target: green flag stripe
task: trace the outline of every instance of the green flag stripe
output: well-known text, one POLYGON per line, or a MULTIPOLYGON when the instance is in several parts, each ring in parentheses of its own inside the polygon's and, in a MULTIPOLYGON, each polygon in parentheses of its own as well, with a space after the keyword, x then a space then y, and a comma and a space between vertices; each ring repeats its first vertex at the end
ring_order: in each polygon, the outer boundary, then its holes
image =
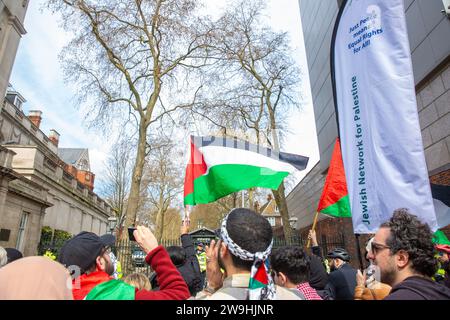
POLYGON ((256 166, 235 164, 224 164, 210 167, 208 174, 201 176, 194 180, 194 192, 185 196, 185 204, 189 205, 193 205, 201 203, 210 203, 231 193, 242 190, 254 187, 259 187, 273 189, 277 189, 282 181, 289 173, 287 172, 279 172, 266 168, 256 166))
POLYGON ((250 279, 250 281, 249 288, 252 289, 256 289, 265 287, 266 285, 259 281, 255 279, 250 279))
POLYGON ((434 234, 433 239, 433 243, 435 243, 437 245, 450 245, 450 241, 446 236, 441 230, 437 230, 434 234))
POLYGON ((324 214, 330 215, 336 217, 351 217, 351 213, 349 199, 348 195, 346 195, 338 200, 337 202, 321 210, 320 212, 324 214))

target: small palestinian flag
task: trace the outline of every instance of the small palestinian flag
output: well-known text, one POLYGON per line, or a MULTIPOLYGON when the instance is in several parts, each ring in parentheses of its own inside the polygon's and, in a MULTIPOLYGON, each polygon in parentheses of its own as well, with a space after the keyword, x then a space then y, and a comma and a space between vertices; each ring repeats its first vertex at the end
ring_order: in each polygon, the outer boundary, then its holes
POLYGON ((249 300, 273 300, 275 297, 275 286, 271 277, 269 277, 268 272, 269 268, 268 263, 269 263, 267 258, 265 261, 259 261, 256 265, 252 266, 251 275, 249 285, 249 300))
POLYGON ((350 205, 344 168, 340 146, 339 138, 337 138, 334 148, 327 176, 322 194, 319 203, 317 211, 321 213, 337 217, 351 217, 350 205))
POLYGON ((184 189, 184 205, 195 205, 201 203, 209 203, 237 191, 257 187, 277 189, 285 177, 295 170, 305 170, 309 159, 303 156, 276 151, 240 140, 221 137, 192 137, 190 143, 190 158, 186 170, 184 189))

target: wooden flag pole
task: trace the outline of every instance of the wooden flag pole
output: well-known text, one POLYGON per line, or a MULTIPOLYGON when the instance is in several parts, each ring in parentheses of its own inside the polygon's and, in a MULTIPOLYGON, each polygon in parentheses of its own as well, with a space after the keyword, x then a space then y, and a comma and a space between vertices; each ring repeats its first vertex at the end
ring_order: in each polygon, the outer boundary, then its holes
MULTIPOLYGON (((312 230, 314 231, 316 226, 319 214, 319 213, 317 210, 316 212, 313 223, 311 231, 312 230)), ((309 237, 307 244, 307 246, 305 247, 309 248, 310 246, 311 239, 309 237)))

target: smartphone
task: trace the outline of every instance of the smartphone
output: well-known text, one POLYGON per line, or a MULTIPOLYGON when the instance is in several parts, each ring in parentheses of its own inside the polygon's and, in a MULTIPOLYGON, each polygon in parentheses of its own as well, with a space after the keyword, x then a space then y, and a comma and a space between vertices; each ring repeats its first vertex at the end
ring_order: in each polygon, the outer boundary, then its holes
POLYGON ((136 241, 134 235, 135 234, 133 234, 136 229, 137 228, 131 227, 129 227, 128 230, 129 240, 132 241, 136 241))

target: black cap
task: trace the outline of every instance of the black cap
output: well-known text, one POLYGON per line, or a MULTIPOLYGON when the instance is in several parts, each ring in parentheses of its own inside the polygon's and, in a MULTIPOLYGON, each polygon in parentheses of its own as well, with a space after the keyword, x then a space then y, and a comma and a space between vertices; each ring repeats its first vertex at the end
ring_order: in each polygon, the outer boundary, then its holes
POLYGON ((105 235, 100 237, 93 233, 84 231, 65 242, 59 253, 58 261, 67 267, 77 265, 80 269, 82 274, 86 272, 88 268, 94 264, 96 259, 101 253, 104 248, 113 245, 115 241, 115 237, 111 235, 105 235))
POLYGON ((7 263, 10 263, 14 261, 23 257, 23 254, 18 250, 14 248, 5 248, 5 249, 7 253, 7 263))

